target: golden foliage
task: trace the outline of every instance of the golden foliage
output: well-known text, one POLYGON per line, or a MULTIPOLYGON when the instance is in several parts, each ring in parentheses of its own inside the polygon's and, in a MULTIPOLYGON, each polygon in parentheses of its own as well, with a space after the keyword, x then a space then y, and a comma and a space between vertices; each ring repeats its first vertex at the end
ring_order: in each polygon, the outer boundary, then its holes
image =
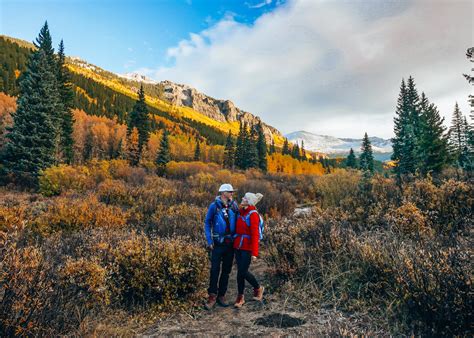
POLYGON ((267 157, 268 165, 268 172, 275 173, 282 173, 298 175, 303 174, 324 175, 324 169, 320 163, 313 164, 308 161, 299 161, 293 158, 289 155, 283 155, 279 153, 275 153, 267 157))

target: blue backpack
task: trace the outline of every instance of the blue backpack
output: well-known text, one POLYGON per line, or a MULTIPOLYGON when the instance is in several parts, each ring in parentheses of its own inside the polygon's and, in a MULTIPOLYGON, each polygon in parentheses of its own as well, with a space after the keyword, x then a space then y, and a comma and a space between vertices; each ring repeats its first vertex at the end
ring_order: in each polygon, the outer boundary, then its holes
POLYGON ((240 217, 244 220, 248 227, 249 226, 250 228, 250 218, 251 214, 256 213, 258 214, 259 218, 259 241, 263 239, 264 225, 264 221, 262 217, 257 211, 258 210, 251 210, 246 217, 238 216, 240 217))

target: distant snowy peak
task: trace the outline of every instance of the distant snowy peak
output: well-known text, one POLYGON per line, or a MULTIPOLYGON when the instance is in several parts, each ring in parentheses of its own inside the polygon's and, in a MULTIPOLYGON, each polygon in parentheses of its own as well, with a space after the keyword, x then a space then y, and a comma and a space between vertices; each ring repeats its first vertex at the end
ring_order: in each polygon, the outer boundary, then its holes
MULTIPOLYGON (((341 154, 348 153, 351 147, 356 152, 360 152, 362 141, 362 139, 345 138, 341 138, 325 135, 319 135, 304 131, 297 131, 284 136, 291 142, 301 144, 302 140, 304 143, 304 148, 307 150, 329 154, 341 154)), ((392 146, 391 141, 377 137, 368 137, 371 142, 373 151, 377 153, 392 153, 392 146)))
POLYGON ((122 74, 118 74, 118 76, 124 78, 128 80, 146 83, 151 84, 158 84, 158 82, 141 74, 134 72, 129 72, 131 73, 122 74))

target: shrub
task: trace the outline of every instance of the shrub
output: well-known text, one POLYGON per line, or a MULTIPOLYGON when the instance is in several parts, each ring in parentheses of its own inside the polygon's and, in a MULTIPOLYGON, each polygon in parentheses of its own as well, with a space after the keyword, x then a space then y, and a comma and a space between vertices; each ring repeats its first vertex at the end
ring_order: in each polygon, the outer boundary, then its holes
POLYGON ((39 191, 45 196, 52 196, 59 195, 68 190, 83 191, 91 188, 93 184, 90 171, 84 166, 80 166, 74 167, 66 165, 61 165, 48 168, 40 172, 39 179, 39 191))
POLYGON ((321 207, 326 208, 343 206, 349 198, 357 199, 359 188, 360 174, 355 171, 348 171, 340 169, 331 174, 326 175, 319 177, 316 181, 316 189, 319 202, 321 207))
POLYGON ((184 179, 188 177, 196 174, 200 172, 203 173, 214 173, 220 169, 219 165, 214 163, 192 162, 178 162, 172 161, 168 163, 166 170, 166 176, 173 179, 184 179))
POLYGON ((59 197, 55 198, 39 216, 32 221, 32 227, 35 232, 43 236, 46 236, 58 231, 67 232, 77 231, 89 228, 123 228, 126 224, 127 218, 127 214, 117 207, 109 206, 99 202, 93 194, 82 200, 59 197))
POLYGON ((204 237, 203 233, 205 216, 207 211, 205 208, 198 207, 184 203, 168 206, 162 205, 158 206, 152 218, 152 226, 151 231, 157 234, 161 237, 173 237, 187 236, 193 241, 202 241, 204 237))
POLYGON ((125 305, 131 306, 137 303, 144 304, 151 304, 155 303, 167 306, 176 301, 181 301, 194 294, 202 287, 207 275, 207 256, 204 249, 195 247, 188 242, 178 239, 167 241, 156 239, 151 239, 143 235, 133 234, 130 238, 119 242, 113 252, 114 260, 117 265, 117 269, 112 278, 120 299, 125 305))
POLYGON ((263 180, 248 180, 240 186, 238 192, 238 196, 235 196, 239 202, 246 192, 260 193, 264 196, 257 206, 260 213, 268 215, 270 217, 276 217, 292 215, 296 206, 296 200, 291 193, 285 191, 281 192, 279 191, 268 182, 263 180))

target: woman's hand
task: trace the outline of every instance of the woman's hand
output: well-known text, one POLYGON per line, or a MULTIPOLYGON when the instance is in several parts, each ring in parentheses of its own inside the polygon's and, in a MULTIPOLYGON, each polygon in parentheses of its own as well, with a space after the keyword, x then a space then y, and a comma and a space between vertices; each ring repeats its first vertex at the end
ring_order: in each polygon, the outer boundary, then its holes
POLYGON ((252 263, 253 261, 254 263, 257 259, 257 256, 251 256, 252 263))

